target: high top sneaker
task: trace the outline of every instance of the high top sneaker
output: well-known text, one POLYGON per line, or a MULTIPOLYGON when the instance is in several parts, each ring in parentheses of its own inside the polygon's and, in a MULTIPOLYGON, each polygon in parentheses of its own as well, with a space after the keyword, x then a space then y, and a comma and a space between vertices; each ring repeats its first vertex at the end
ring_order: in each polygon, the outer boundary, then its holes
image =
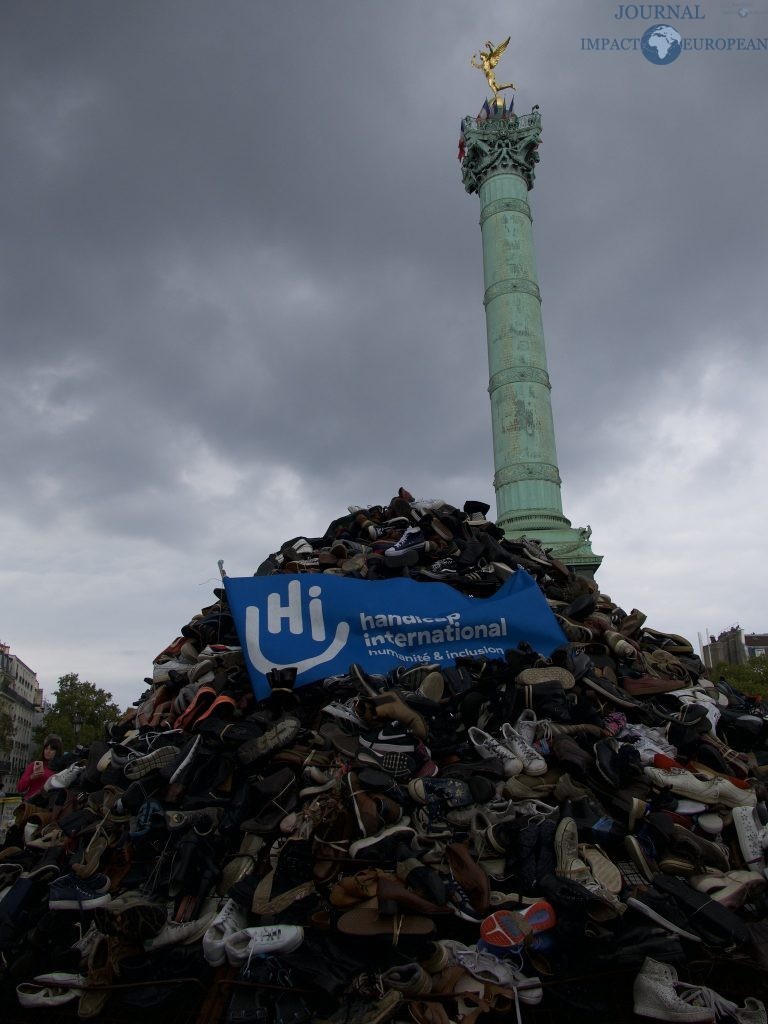
POLYGON ((533 820, 517 832, 517 868, 521 891, 529 895, 536 892, 538 877, 538 857, 542 824, 533 820))
POLYGON ((540 823, 538 830, 538 839, 536 853, 536 878, 537 882, 550 875, 554 875, 556 871, 556 857, 554 844, 557 825, 553 820, 545 820, 540 823))
POLYGON ((605 814, 599 806, 587 797, 582 797, 574 800, 566 800, 563 809, 563 817, 573 818, 577 827, 580 841, 597 843, 606 842, 623 842, 626 831, 614 820, 605 814))

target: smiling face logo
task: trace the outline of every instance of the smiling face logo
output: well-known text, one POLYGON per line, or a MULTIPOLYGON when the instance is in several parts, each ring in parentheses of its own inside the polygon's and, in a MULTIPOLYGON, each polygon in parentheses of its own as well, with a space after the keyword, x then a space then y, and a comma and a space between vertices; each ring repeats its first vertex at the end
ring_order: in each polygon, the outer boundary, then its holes
POLYGON ((251 605, 247 606, 245 618, 246 648, 251 661, 256 669, 264 675, 271 670, 296 667, 298 677, 304 672, 334 659, 344 647, 349 637, 350 627, 346 621, 338 622, 334 637, 330 644, 316 654, 283 663, 274 662, 263 652, 263 645, 270 635, 285 637, 285 626, 290 636, 295 637, 297 653, 305 651, 310 640, 310 646, 326 642, 326 634, 321 597, 321 586, 311 585, 308 590, 309 599, 306 614, 302 604, 301 583, 293 579, 288 585, 288 601, 283 605, 280 593, 272 592, 267 596, 266 623, 266 635, 262 635, 262 620, 260 607, 251 605), (304 630, 308 619, 309 638, 304 630))

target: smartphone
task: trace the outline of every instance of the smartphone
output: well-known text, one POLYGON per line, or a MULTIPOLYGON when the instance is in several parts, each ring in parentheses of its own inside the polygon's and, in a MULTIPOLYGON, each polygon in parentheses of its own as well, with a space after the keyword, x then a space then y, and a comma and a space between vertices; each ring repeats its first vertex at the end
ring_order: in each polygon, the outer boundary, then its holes
POLYGON ((38 772, 43 769, 43 762, 38 760, 34 762, 34 768, 35 772, 38 772))

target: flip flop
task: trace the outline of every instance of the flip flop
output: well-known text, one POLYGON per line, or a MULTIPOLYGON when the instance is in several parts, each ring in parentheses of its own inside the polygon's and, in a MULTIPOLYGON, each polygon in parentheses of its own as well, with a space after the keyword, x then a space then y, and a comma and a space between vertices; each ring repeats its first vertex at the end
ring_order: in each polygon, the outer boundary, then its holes
POLYGON ((455 1024, 448 1015, 444 1007, 441 1003, 428 1001, 416 1001, 409 1003, 409 1011, 412 1018, 416 1024, 455 1024))

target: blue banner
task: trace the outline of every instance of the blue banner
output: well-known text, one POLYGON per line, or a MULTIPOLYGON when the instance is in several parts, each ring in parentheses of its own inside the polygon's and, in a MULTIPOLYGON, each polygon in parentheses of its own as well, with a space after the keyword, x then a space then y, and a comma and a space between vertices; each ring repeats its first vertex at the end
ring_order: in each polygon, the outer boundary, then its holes
POLYGON ((359 663, 368 674, 385 674, 396 666, 411 667, 420 664, 452 665, 461 657, 497 659, 524 640, 543 656, 567 641, 535 580, 523 571, 517 571, 490 597, 473 599, 441 583, 418 583, 405 577, 383 581, 368 581, 323 574, 279 575, 264 577, 224 578, 224 584, 256 698, 262 699, 271 693, 265 675, 272 669, 297 667, 296 687, 334 675, 347 673, 351 663, 359 663))

